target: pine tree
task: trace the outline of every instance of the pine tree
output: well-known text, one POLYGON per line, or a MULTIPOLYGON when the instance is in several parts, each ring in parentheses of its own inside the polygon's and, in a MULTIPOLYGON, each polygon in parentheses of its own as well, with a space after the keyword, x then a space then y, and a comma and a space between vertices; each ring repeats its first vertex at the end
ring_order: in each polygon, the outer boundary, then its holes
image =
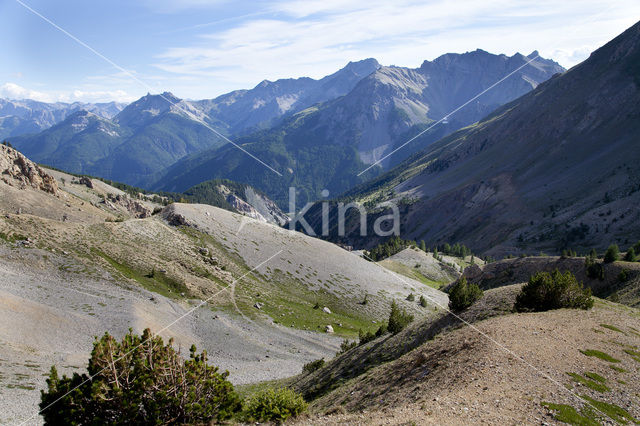
POLYGON ((604 259, 604 263, 611 263, 616 261, 619 260, 619 249, 617 245, 613 244, 611 245, 610 245, 605 254, 604 259))
POLYGON ((624 259, 626 261, 631 262, 635 262, 636 258, 636 255, 634 247, 631 247, 626 253, 624 259))

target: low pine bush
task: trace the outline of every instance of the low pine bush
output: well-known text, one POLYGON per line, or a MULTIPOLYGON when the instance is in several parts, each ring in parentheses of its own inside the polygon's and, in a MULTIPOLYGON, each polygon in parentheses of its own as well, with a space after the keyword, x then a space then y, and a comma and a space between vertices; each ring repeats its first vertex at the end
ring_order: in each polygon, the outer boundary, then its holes
POLYGON ((301 395, 286 387, 278 389, 269 388, 258 393, 249 399, 245 411, 246 420, 258 422, 274 422, 279 424, 289 419, 297 416, 307 410, 308 406, 301 395))
POLYGON ((619 248, 617 245, 613 244, 614 245, 610 245, 605 254, 604 259, 604 263, 611 263, 616 261, 619 260, 619 248))
POLYGON ((413 315, 407 313, 399 307, 395 301, 393 301, 391 306, 391 310, 388 322, 387 328, 392 334, 396 334, 406 327, 410 323, 412 322, 414 318, 413 315))
POLYGON ((470 306, 483 296, 483 292, 477 284, 468 284, 466 278, 463 278, 455 284, 449 291, 449 308, 451 311, 458 312, 464 310, 470 306))
POLYGON ((100 339, 95 341, 87 369, 89 375, 74 373, 72 377, 59 377, 56 368, 52 367, 47 383, 48 389, 41 392, 41 413, 46 424, 56 425, 61 424, 200 424, 224 421, 241 410, 241 399, 227 379, 228 372, 219 373, 217 368, 208 364, 206 351, 197 355, 195 345, 191 349, 189 359, 184 360, 174 348, 171 340, 165 345, 161 337, 152 335, 147 328, 140 337, 130 332, 119 342, 107 333, 100 339))
POLYGON ((319 369, 324 366, 325 362, 324 358, 322 358, 310 362, 303 365, 303 372, 310 373, 315 371, 319 369))
POLYGON ((516 310, 522 312, 533 311, 537 312, 563 308, 571 308, 590 309, 594 302, 589 288, 585 289, 582 284, 577 281, 575 277, 571 272, 567 271, 563 273, 556 269, 552 272, 539 272, 531 277, 529 281, 522 289, 520 293, 517 297, 515 306, 516 310))

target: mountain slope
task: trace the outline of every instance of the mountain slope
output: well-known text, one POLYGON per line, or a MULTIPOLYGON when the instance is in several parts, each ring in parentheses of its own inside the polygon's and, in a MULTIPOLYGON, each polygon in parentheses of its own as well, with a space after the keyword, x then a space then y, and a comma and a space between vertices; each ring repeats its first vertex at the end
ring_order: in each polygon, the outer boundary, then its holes
MULTIPOLYGON (((634 207, 640 200, 640 175, 634 165, 640 161, 639 139, 640 125, 640 24, 636 24, 621 35, 595 52, 584 62, 564 74, 555 77, 513 102, 504 106, 480 122, 457 132, 419 153, 388 173, 346 194, 351 199, 365 200, 405 199, 409 205, 401 216, 403 237, 434 243, 460 241, 476 251, 497 254, 578 248, 585 250, 595 247, 602 249, 614 241, 623 245, 637 241, 640 236, 640 213, 634 207)), ((373 242, 359 240, 360 245, 373 242)))
MULTIPOLYGON (((253 154, 285 175, 280 177, 256 164, 253 159, 228 147, 187 158, 173 166, 156 182, 155 187, 170 190, 180 190, 207 179, 223 177, 248 183, 264 191, 282 205, 287 204, 288 186, 297 186, 302 201, 318 199, 321 191, 326 188, 335 195, 381 172, 378 166, 362 176, 357 176, 365 167, 390 152, 411 136, 515 70, 526 64, 529 58, 519 54, 510 57, 476 51, 460 55, 444 55, 431 62, 426 61, 420 68, 382 67, 359 82, 347 95, 305 110, 285 120, 278 126, 236 140, 253 154)), ((403 158, 412 152, 465 125, 471 124, 497 107, 527 92, 540 83, 563 69, 554 62, 538 58, 473 103, 451 117, 448 122, 436 126, 410 148, 404 149, 383 163, 385 167, 403 158)))

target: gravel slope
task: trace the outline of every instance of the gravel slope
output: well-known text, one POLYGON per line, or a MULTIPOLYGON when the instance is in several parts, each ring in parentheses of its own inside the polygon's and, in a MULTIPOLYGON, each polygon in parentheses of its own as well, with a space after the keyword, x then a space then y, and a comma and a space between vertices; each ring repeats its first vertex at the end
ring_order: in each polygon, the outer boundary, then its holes
MULTIPOLYGON (((107 331, 120 337, 131 327, 138 333, 148 326, 158 331, 190 310, 193 304, 180 303, 135 287, 130 288, 115 281, 105 271, 103 279, 93 279, 57 270, 56 266, 68 265, 69 259, 32 249, 18 249, 0 243, 0 406, 0 424, 13 424, 37 412, 38 390, 45 387, 45 374, 53 363, 64 372, 83 369, 91 349, 93 338, 107 331)), ((334 355, 341 339, 328 335, 302 331, 265 323, 249 322, 244 318, 200 308, 161 334, 165 338, 174 337, 177 345, 185 350, 192 344, 208 351, 212 363, 230 371, 230 381, 240 384, 285 377, 298 373, 303 364, 311 360, 334 355)))

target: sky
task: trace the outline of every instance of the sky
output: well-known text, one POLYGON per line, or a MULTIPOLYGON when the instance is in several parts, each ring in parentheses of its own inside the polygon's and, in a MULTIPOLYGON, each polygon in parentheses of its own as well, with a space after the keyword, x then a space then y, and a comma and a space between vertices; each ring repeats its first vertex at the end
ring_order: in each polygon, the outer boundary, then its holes
POLYGON ((594 1, 421 0, 286 0, 264 1, 190 0, 111 0, 107 2, 68 0, 0 0, 0 38, 3 44, 0 54, 0 97, 14 99, 30 98, 45 101, 130 102, 148 93, 169 91, 182 98, 197 99, 212 98, 232 90, 252 88, 262 81, 305 76, 317 78, 333 73, 349 62, 374 57, 383 65, 416 67, 445 53, 482 50, 510 55, 538 50, 542 57, 553 59, 568 68, 582 61, 594 50, 640 20, 640 0, 594 1))

